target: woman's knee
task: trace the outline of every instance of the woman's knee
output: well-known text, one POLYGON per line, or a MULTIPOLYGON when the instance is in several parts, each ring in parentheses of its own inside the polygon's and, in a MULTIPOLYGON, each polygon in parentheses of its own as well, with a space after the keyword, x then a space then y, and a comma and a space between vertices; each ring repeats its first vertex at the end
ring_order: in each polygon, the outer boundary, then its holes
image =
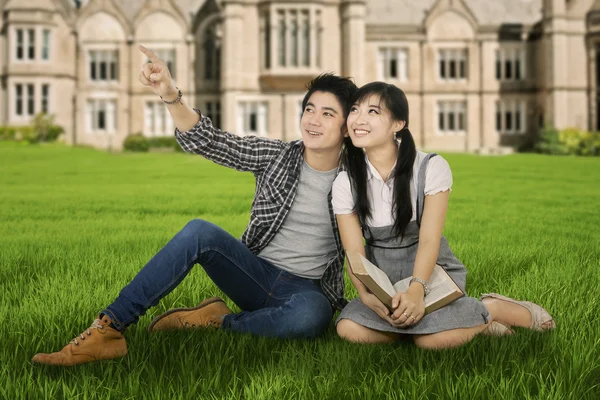
POLYGON ((353 342, 365 342, 365 336, 362 331, 362 326, 351 320, 347 319, 342 319, 336 324, 336 329, 338 336, 345 340, 353 342))

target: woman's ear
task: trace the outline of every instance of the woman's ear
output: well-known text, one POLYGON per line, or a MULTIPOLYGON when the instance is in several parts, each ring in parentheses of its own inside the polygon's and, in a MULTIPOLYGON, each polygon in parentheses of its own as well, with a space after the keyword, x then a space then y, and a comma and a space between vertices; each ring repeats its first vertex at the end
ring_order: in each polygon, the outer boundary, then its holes
POLYGON ((406 125, 406 121, 397 121, 393 123, 393 131, 396 132, 400 132, 406 125))

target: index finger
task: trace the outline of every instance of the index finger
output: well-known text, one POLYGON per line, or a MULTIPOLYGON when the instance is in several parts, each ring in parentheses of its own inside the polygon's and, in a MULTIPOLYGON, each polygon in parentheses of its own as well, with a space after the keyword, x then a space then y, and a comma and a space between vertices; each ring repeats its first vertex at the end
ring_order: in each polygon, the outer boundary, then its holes
POLYGON ((141 52, 146 55, 151 62, 156 62, 159 60, 158 58, 153 52, 142 45, 139 45, 138 47, 141 52))

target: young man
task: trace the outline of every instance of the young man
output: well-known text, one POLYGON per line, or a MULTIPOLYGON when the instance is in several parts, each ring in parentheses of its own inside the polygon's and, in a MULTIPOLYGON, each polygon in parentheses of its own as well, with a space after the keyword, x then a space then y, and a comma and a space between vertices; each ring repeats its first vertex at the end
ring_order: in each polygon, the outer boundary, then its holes
POLYGON ((154 319, 149 327, 150 331, 204 327, 209 326, 260 335, 287 338, 313 338, 324 332, 330 323, 335 308, 344 308, 343 250, 330 204, 330 189, 337 172, 343 139, 347 134, 345 123, 356 87, 349 79, 327 74, 321 75, 310 82, 303 104, 301 123, 303 140, 289 143, 265 138, 237 136, 214 127, 211 121, 187 105, 180 91, 175 87, 165 63, 144 47, 139 48, 151 61, 143 65, 139 79, 165 102, 177 128, 176 138, 184 150, 198 154, 219 164, 242 171, 250 171, 256 176, 256 191, 251 210, 250 221, 240 241, 212 223, 201 220, 192 220, 161 250, 147 264, 128 285, 123 288, 115 301, 103 310, 89 328, 57 353, 35 355, 31 362, 65 366, 125 356, 127 348, 123 332, 176 287, 198 262, 208 275, 243 311, 234 315, 220 298, 207 299, 196 307, 170 310, 154 319))

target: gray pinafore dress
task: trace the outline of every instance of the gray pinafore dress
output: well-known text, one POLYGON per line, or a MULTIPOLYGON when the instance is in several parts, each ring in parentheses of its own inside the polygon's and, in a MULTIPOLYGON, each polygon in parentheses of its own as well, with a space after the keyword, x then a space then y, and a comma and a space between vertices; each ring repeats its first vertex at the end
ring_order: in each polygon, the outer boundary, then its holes
MULTIPOLYGON (((412 221, 408 224, 403 240, 393 234, 393 226, 377 227, 369 227, 363 224, 363 232, 366 242, 365 250, 367 258, 387 274, 391 282, 395 283, 412 275, 418 247, 419 229, 424 206, 426 169, 430 158, 437 155, 431 152, 424 159, 419 169, 417 186, 416 221, 412 221)), ((444 307, 426 315, 418 323, 406 328, 395 328, 362 303, 359 298, 353 299, 342 311, 337 319, 336 324, 342 319, 349 319, 361 325, 375 330, 403 334, 431 334, 447 330, 477 326, 488 322, 489 316, 487 308, 477 299, 465 295, 444 307)), ((437 263, 445 269, 465 293, 467 269, 455 256, 450 249, 446 238, 442 235, 437 263)))

